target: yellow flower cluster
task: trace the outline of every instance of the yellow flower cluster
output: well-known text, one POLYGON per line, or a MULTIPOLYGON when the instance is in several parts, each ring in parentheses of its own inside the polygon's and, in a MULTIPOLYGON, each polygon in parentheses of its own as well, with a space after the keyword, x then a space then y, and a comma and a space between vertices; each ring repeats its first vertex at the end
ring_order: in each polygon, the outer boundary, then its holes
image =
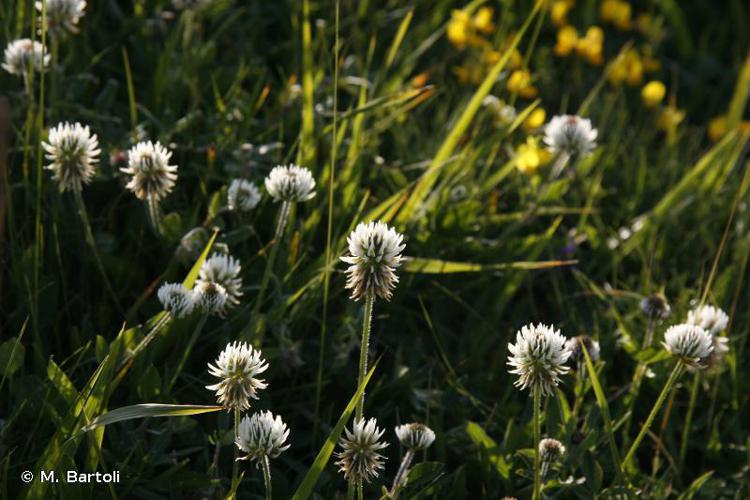
POLYGON ((624 31, 628 31, 633 28, 632 13, 632 8, 629 2, 621 0, 604 0, 601 5, 600 16, 603 23, 608 23, 613 25, 619 30, 624 31))
POLYGON ((558 27, 563 27, 567 25, 567 14, 575 4, 575 0, 555 0, 550 7, 550 17, 554 25, 558 27))
POLYGON ((600 27, 596 26, 589 27, 584 37, 579 37, 577 30, 572 26, 567 25, 561 28, 557 34, 557 42, 554 48, 554 53, 561 57, 565 57, 575 51, 577 55, 585 60, 591 65, 598 66, 603 63, 603 54, 604 32, 600 27))
POLYGON ((633 48, 618 56, 613 62, 608 78, 610 83, 615 86, 620 86, 623 82, 633 86, 638 86, 643 84, 644 74, 657 71, 661 66, 660 62, 652 56, 650 47, 645 47, 642 55, 637 49, 633 48))
POLYGON ((523 98, 532 99, 538 95, 538 88, 532 84, 532 77, 529 71, 525 69, 519 69, 512 72, 508 79, 506 86, 507 90, 512 93, 517 94, 523 98))
POLYGON ((661 81, 650 81, 641 89, 641 98, 646 108, 653 108, 659 105, 663 100, 666 94, 666 87, 661 81))
MULTIPOLYGON (((712 119, 709 123, 707 129, 708 138, 713 142, 717 142, 729 132, 728 117, 727 115, 721 115, 712 119)), ((742 121, 737 127, 738 131, 743 134, 750 134, 750 121, 742 121)))
POLYGON ((535 137, 530 136, 526 138, 526 142, 521 144, 516 148, 515 155, 513 159, 516 167, 521 173, 531 176, 537 173, 539 168, 549 163, 551 156, 549 152, 539 144, 539 139, 535 137))
POLYGON ((492 8, 488 7, 481 7, 473 17, 464 10, 453 10, 451 14, 451 19, 448 24, 446 30, 446 34, 449 41, 456 47, 461 49, 467 47, 481 47, 488 44, 487 40, 482 36, 493 33, 495 29, 493 18, 494 12, 492 8))

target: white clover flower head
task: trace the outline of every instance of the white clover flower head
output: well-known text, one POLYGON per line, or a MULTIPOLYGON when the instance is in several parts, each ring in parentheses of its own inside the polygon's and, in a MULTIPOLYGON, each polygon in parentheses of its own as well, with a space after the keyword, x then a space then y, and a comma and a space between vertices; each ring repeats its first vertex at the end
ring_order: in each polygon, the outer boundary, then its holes
POLYGON ((686 323, 698 326, 706 330, 712 335, 716 335, 726 329, 729 322, 729 316, 721 309, 711 305, 702 305, 689 311, 686 323))
POLYGON ((195 301, 193 292, 184 287, 181 283, 165 283, 157 290, 157 296, 165 311, 166 311, 176 318, 182 318, 191 314, 195 306, 195 301))
POLYGON ((711 334, 707 331, 699 326, 688 324, 680 324, 669 327, 665 332, 663 345, 668 352, 677 357, 686 365, 699 368, 703 366, 702 360, 706 359, 713 351, 713 340, 711 334))
POLYGON ((591 359, 592 363, 598 361, 600 357, 600 343, 588 335, 583 334, 569 339, 566 342, 565 347, 570 353, 569 362, 573 364, 585 363, 585 357, 581 345, 582 343, 584 345, 591 359))
POLYGON ((261 194, 258 188, 252 183, 246 180, 237 178, 232 181, 229 186, 227 192, 227 202, 229 210, 236 211, 248 212, 254 209, 259 203, 261 199, 261 194))
POLYGON ((565 446, 558 440, 551 438, 544 438, 539 443, 539 451, 542 461, 550 463, 554 462, 563 456, 566 450, 565 446))
POLYGON ((316 184, 311 172, 306 168, 295 165, 280 165, 273 168, 265 180, 266 189, 271 197, 276 201, 295 202, 307 201, 315 196, 315 188, 316 184))
POLYGON ((193 295, 196 307, 200 308, 206 314, 215 314, 223 317, 225 311, 227 306, 228 296, 224 287, 217 283, 206 281, 196 282, 193 291, 193 295))
POLYGON ((203 263, 199 271, 199 276, 195 284, 200 284, 207 282, 218 284, 223 288, 226 294, 226 301, 225 305, 218 313, 223 316, 229 308, 239 304, 239 299, 243 294, 241 289, 242 285, 242 279, 238 276, 241 270, 241 266, 239 260, 227 254, 219 253, 214 253, 207 259, 203 263))
POLYGON ((711 335, 712 341, 712 351, 708 356, 701 359, 700 363, 705 370, 716 371, 721 366, 724 359, 729 350, 729 338, 718 335, 711 335))
POLYGON ((354 421, 352 431, 345 429, 345 436, 339 440, 339 446, 343 449, 335 455, 339 459, 336 463, 346 479, 351 483, 368 482, 374 477, 378 477, 379 471, 384 468, 385 457, 378 452, 387 447, 389 443, 379 442, 385 430, 378 429, 375 417, 368 420, 362 419, 354 421))
POLYGON ((254 349, 250 344, 236 341, 227 345, 221 353, 214 364, 208 364, 210 374, 221 379, 217 384, 206 386, 209 390, 216 391, 218 402, 228 409, 237 409, 244 411, 250 408, 250 399, 257 399, 257 391, 264 389, 268 386, 263 380, 256 377, 268 369, 268 365, 265 360, 261 358, 261 351, 254 349))
POLYGON ((147 141, 138 143, 128 151, 128 166, 120 169, 124 173, 132 176, 125 187, 130 190, 141 200, 150 199, 156 203, 168 195, 174 187, 177 177, 178 166, 168 164, 173 154, 158 142, 147 141))
POLYGON ((664 294, 660 293, 655 293, 651 295, 643 298, 640 303, 640 307, 643 314, 652 319, 666 319, 671 313, 671 308, 664 294))
POLYGON ((545 126, 544 135, 544 143, 551 152, 580 157, 590 154, 596 146, 597 130, 593 128, 590 120, 576 115, 560 115, 552 118, 549 123, 545 126))
POLYGON ((435 439, 435 435, 434 431, 424 424, 420 423, 409 423, 395 427, 395 432, 402 445, 412 451, 419 451, 424 450, 431 446, 435 439))
POLYGON ((347 239, 349 256, 342 256, 341 260, 350 265, 346 271, 348 278, 345 288, 353 290, 350 297, 356 301, 368 296, 378 297, 389 301, 392 296, 392 292, 399 280, 394 270, 403 262, 401 253, 404 249, 403 236, 394 229, 381 222, 359 223, 347 239))
POLYGON ((46 51, 41 43, 27 38, 13 40, 7 45, 4 51, 4 61, 2 64, 2 68, 9 73, 18 76, 26 77, 30 67, 36 72, 40 72, 46 69, 49 65, 51 58, 50 54, 46 51))
MULTIPOLYGON (((78 33, 78 23, 85 13, 86 1, 82 0, 46 0, 46 7, 47 30, 54 35, 60 35, 66 32, 71 33, 78 33)), ((35 5, 37 12, 41 15, 43 11, 43 5, 41 1, 36 1, 35 5)), ((41 21, 40 23, 40 33, 41 31, 41 21)))
POLYGON ((550 395, 559 382, 559 377, 569 371, 569 367, 565 366, 571 353, 565 346, 566 338, 552 326, 530 324, 522 327, 517 333, 515 344, 508 344, 509 351, 508 364, 513 367, 509 372, 520 376, 514 384, 522 390, 529 387, 541 390, 543 395, 550 395))
POLYGON ((286 443, 290 431, 287 426, 282 420, 280 416, 275 416, 269 411, 262 411, 249 416, 245 416, 240 423, 235 445, 246 454, 236 460, 254 460, 258 466, 265 457, 275 458, 291 446, 286 443))
POLYGON ((46 152, 46 157, 51 163, 44 168, 53 172, 53 179, 57 182, 61 193, 67 190, 74 191, 81 191, 83 185, 89 184, 95 174, 96 164, 99 160, 100 151, 97 136, 91 133, 88 126, 84 126, 79 123, 72 124, 65 121, 50 129, 47 142, 42 142, 42 146, 46 152))

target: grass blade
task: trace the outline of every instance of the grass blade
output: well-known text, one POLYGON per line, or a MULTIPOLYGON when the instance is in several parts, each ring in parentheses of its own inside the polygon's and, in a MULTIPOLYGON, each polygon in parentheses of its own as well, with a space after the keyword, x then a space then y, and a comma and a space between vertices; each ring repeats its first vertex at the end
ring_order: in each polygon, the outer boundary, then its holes
POLYGON ((123 421, 144 418, 186 416, 215 412, 225 408, 221 406, 189 405, 164 404, 150 403, 144 403, 118 408, 99 416, 90 423, 82 428, 80 432, 87 432, 99 427, 123 421))

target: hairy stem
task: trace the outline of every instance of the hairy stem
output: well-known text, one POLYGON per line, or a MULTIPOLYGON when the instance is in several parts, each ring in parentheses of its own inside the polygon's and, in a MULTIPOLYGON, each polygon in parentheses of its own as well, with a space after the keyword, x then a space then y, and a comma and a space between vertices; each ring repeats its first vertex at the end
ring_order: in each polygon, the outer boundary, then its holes
POLYGON ((534 386, 533 391, 533 435, 534 457, 534 479, 532 500, 539 500, 541 493, 541 469, 539 447, 541 436, 540 424, 541 390, 540 386, 534 386))
MULTIPOLYGON (((374 295, 368 295, 366 299, 364 308, 359 367, 357 387, 362 385, 367 372, 368 360, 369 338, 371 329, 374 295)), ((357 404, 355 416, 356 420, 362 419, 363 415, 365 396, 363 392, 357 404)))
POLYGON ((391 488, 390 493, 390 500, 396 500, 398 495, 399 490, 413 460, 414 456, 414 450, 408 449, 399 467, 398 471, 391 488))
POLYGON ((270 465, 269 461, 268 456, 264 456, 262 464, 263 472, 266 494, 266 500, 272 500, 272 485, 270 465))
POLYGON ((239 481, 239 472, 238 449, 236 443, 238 439, 239 435, 240 414, 240 410, 237 406, 234 409, 234 421, 233 425, 234 429, 234 439, 232 443, 233 453, 232 483, 232 490, 236 492, 236 488, 239 481))

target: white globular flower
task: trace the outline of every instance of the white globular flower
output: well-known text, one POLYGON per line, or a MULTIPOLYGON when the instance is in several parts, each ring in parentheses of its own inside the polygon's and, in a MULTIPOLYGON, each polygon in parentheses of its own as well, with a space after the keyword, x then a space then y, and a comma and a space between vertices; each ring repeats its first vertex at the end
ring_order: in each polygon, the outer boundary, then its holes
POLYGON ((384 468, 385 457, 378 452, 387 447, 389 443, 379 442, 385 430, 378 429, 375 417, 368 420, 360 419, 354 422, 352 431, 345 429, 345 436, 340 439, 339 444, 342 450, 335 455, 339 459, 336 463, 339 467, 339 471, 343 473, 346 479, 351 483, 369 482, 374 477, 378 477, 379 471, 384 468))
POLYGON ((666 319, 671 313, 671 308, 664 294, 660 293, 655 293, 651 295, 643 298, 640 303, 641 310, 649 319, 666 319))
POLYGON ((228 299, 228 296, 223 286, 213 282, 205 281, 196 283, 193 289, 193 295, 196 307, 200 308, 205 314, 216 314, 222 317, 225 311, 228 299))
POLYGON ((359 300, 365 297, 378 297, 389 301, 392 296, 392 292, 399 280, 394 270, 401 264, 403 258, 401 254, 405 247, 403 236, 394 229, 381 222, 359 223, 347 239, 349 255, 340 257, 342 261, 351 265, 346 269, 347 277, 346 288, 352 290, 351 299, 359 300))
MULTIPOLYGON (((82 0, 46 0, 46 8, 47 30, 53 34, 58 35, 65 32, 74 33, 78 33, 78 23, 85 13, 86 1, 82 0)), ((43 3, 37 0, 35 4, 36 9, 40 15, 43 13, 43 3)))
POLYGON ((53 178, 58 184, 60 191, 81 191, 82 186, 90 183, 95 173, 100 151, 97 136, 91 133, 89 127, 76 123, 72 124, 65 122, 50 129, 47 142, 42 142, 42 146, 46 152, 46 157, 51 163, 44 168, 53 172, 53 178))
POLYGON ((718 335, 712 335, 712 351, 707 357, 701 358, 700 363, 705 370, 714 370, 720 367, 725 357, 729 350, 729 338, 718 335))
POLYGON ((265 180, 265 187, 269 194, 275 201, 294 202, 300 202, 309 200, 315 196, 315 188, 316 184, 311 172, 306 168, 294 165, 284 166, 280 165, 273 168, 265 180))
POLYGON ((706 330, 712 335, 716 335, 726 329, 729 321, 728 315, 720 308, 710 305, 702 305, 690 311, 689 310, 686 323, 698 326, 706 330))
POLYGON ((550 122, 545 126, 544 137, 544 142, 549 150, 554 153, 564 154, 568 156, 587 156, 596 146, 597 130, 593 128, 590 120, 574 115, 560 115, 552 118, 550 122))
POLYGON ((224 290, 226 294, 226 305, 217 312, 221 315, 224 315, 229 307, 239 304, 239 297, 244 294, 241 290, 242 284, 242 279, 238 276, 241 270, 241 266, 239 260, 227 254, 215 253, 204 261, 199 271, 199 275, 196 281, 196 285, 208 282, 220 285, 224 290))
POLYGON ((195 301, 193 292, 189 290, 179 283, 165 283, 157 290, 157 296, 165 311, 166 311, 176 318, 182 318, 191 314, 195 306, 195 301))
POLYGON ((230 184, 227 191, 227 204, 230 211, 237 211, 248 212, 254 209, 259 203, 261 199, 261 194, 258 188, 252 183, 243 179, 237 179, 233 180, 230 184))
POLYGON ((245 342, 236 342, 227 345, 225 349, 221 352, 214 364, 208 364, 210 374, 221 379, 217 384, 206 386, 209 390, 216 391, 217 401, 228 409, 237 409, 244 411, 250 408, 250 399, 257 399, 257 391, 264 389, 268 386, 263 380, 256 377, 268 369, 268 365, 265 360, 261 358, 261 352, 245 342))
POLYGON ((696 367, 700 367, 704 366, 702 361, 710 356, 713 351, 713 342, 711 334, 707 331, 699 326, 688 324, 680 324, 669 327, 665 333, 663 345, 668 352, 677 357, 683 362, 689 366, 696 367))
POLYGON ((435 439, 435 432, 427 426, 421 423, 409 423, 395 427, 395 432, 402 445, 408 449, 414 451, 419 451, 424 450, 431 446, 435 439))
POLYGON ((262 411, 249 416, 245 416, 240 423, 235 445, 246 454, 237 460, 253 460, 259 465, 264 458, 275 458, 291 446, 286 443, 290 432, 287 426, 282 420, 280 416, 275 416, 269 411, 262 411))
POLYGON ((565 454, 566 448, 560 441, 552 438, 545 438, 540 441, 538 447, 541 460, 541 473, 542 477, 545 477, 551 466, 565 454))
POLYGON ((174 187, 177 177, 178 166, 168 164, 173 154, 158 142, 147 141, 138 143, 128 151, 128 166, 119 170, 131 176, 126 188, 132 191, 139 199, 144 200, 148 199, 156 203, 168 195, 174 187))
POLYGON ((571 338, 566 341, 565 347, 570 353, 569 362, 575 364, 579 362, 585 363, 585 358, 581 344, 584 345, 593 363, 599 360, 600 356, 600 343, 589 336, 584 334, 571 338))
POLYGON ((6 46, 4 53, 4 61, 2 64, 2 68, 9 73, 18 76, 26 76, 30 68, 37 72, 41 72, 49 66, 51 58, 50 54, 46 51, 41 43, 25 38, 12 41, 6 46))
POLYGON ((559 377, 569 371, 569 367, 565 366, 571 354, 566 347, 566 338, 552 326, 530 324, 522 327, 517 333, 515 344, 508 344, 509 351, 508 364, 513 367, 509 372, 520 376, 513 384, 522 389, 531 388, 535 390, 541 390, 543 395, 550 395, 559 382, 559 377))

